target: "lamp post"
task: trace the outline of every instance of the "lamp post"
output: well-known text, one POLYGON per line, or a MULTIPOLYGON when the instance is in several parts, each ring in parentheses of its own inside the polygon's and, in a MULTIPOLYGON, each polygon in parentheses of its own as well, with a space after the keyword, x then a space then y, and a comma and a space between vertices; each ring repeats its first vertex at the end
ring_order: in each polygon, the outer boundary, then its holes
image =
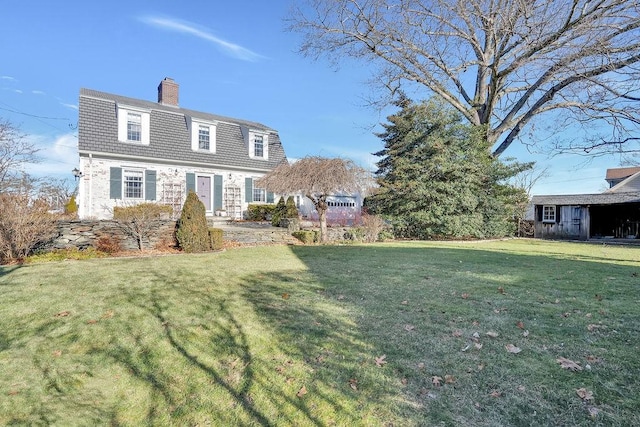
POLYGON ((83 172, 78 169, 79 168, 74 168, 72 171, 72 172, 74 176, 76 181, 81 177, 83 176, 83 172))

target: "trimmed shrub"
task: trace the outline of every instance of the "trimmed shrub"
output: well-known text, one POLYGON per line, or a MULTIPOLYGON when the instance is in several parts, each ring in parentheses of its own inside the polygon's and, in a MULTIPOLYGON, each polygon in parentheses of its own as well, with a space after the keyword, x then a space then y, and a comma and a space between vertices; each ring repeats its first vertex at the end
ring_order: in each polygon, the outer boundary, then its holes
POLYGON ((173 212, 172 206, 167 205, 163 205, 155 203, 141 203, 136 205, 121 207, 114 207, 113 212, 113 216, 125 233, 137 240, 139 250, 143 250, 143 242, 147 240, 157 232, 158 228, 158 221, 170 218, 173 212))
POLYGON ((317 242, 316 232, 315 232, 311 230, 300 230, 302 231, 297 231, 292 233, 292 236, 301 241, 302 243, 307 244, 313 244, 316 240, 317 242))
POLYGON ((65 204, 64 209, 64 214, 70 216, 75 217, 77 216, 78 208, 75 195, 72 195, 67 203, 65 204))
POLYGON ((96 242, 95 247, 98 251, 109 254, 113 254, 122 251, 122 247, 120 239, 118 237, 107 235, 103 235, 98 238, 96 242))
POLYGON ((276 206, 271 204, 249 204, 247 211, 247 219, 251 221, 268 221, 272 216, 275 210, 276 206))
POLYGON ((206 218, 206 211, 205 207, 194 191, 190 191, 187 197, 182 210, 180 218, 178 221, 176 235, 179 246, 187 253, 202 252, 210 250, 210 246, 209 233, 206 218))
POLYGON ((289 196, 287 199, 286 204, 286 208, 284 213, 283 218, 298 218, 299 214, 298 209, 295 203, 293 196, 289 196))
POLYGON ((218 228, 209 228, 208 232, 209 236, 210 246, 212 250, 221 250, 223 247, 223 230, 218 228))
POLYGON ((280 223, 281 219, 286 218, 285 213, 287 207, 285 202, 284 197, 280 197, 280 198, 274 209, 271 220, 271 224, 274 226, 280 226, 280 223))

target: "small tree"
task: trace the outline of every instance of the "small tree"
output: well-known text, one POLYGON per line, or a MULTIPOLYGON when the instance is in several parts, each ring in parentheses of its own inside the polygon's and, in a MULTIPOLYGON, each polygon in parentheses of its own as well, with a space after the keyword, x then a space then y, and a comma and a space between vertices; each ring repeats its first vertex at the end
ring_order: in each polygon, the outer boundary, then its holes
POLYGON ((40 200, 33 200, 28 193, 0 193, 0 261, 7 262, 26 257, 39 243, 47 241, 54 237, 56 230, 55 224, 56 216, 49 213, 47 203, 40 200))
POLYGON ((158 222, 163 219, 167 219, 171 217, 173 211, 171 206, 152 203, 143 203, 132 206, 120 207, 114 207, 114 218, 125 233, 136 239, 139 250, 143 250, 144 240, 148 240, 158 229, 158 222))
POLYGON ((36 154, 40 150, 19 131, 20 130, 8 121, 0 119, 0 192, 15 191, 16 186, 21 186, 21 181, 25 180, 22 170, 22 165, 29 163, 34 163, 38 161, 36 154))
POLYGON ((77 216, 78 208, 75 195, 72 195, 67 202, 64 207, 64 214, 75 218, 77 216))
POLYGON ((293 197, 289 196, 286 201, 286 205, 283 217, 286 218, 298 218, 299 214, 298 209, 295 202, 293 197))
POLYGON ((272 215, 271 224, 274 226, 279 226, 280 224, 280 220, 285 217, 286 205, 284 197, 280 197, 274 211, 272 215))
POLYGON ((301 193, 311 200, 319 215, 321 242, 327 242, 327 220, 326 216, 328 207, 327 197, 340 192, 349 193, 359 191, 358 184, 362 169, 356 166, 352 161, 338 158, 326 158, 315 156, 309 156, 297 161, 293 164, 283 163, 259 180, 258 184, 273 192, 282 194, 301 193))
POLYGON ((183 207, 180 219, 178 220, 176 236, 180 247, 186 252, 192 253, 195 252, 202 252, 210 250, 209 232, 206 219, 206 210, 204 205, 194 191, 190 191, 187 196, 186 200, 183 207))

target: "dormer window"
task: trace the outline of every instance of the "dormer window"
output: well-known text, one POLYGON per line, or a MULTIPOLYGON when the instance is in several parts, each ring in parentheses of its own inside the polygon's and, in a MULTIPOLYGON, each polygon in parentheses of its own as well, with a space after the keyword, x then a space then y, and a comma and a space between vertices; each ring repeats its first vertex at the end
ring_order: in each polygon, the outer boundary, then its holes
POLYGON ((122 142, 138 144, 149 145, 150 141, 150 111, 144 110, 139 108, 120 105, 118 107, 118 140, 122 142))
POLYGON ((215 153, 216 149, 216 123, 203 120, 192 117, 187 117, 187 123, 190 128, 191 142, 191 147, 193 151, 215 153))
POLYGON ((264 157, 264 137, 261 135, 255 135, 254 138, 254 157, 260 157, 260 158, 264 157))

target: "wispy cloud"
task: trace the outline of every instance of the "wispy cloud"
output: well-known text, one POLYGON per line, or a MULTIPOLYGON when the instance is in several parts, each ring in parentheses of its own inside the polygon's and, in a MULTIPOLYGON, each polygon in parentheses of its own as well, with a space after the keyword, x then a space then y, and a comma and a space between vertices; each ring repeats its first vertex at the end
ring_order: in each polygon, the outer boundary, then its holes
POLYGON ((218 37, 214 35, 207 29, 189 22, 175 19, 149 16, 138 18, 142 23, 164 30, 177 32, 190 35, 212 43, 227 55, 245 61, 255 62, 265 57, 246 48, 218 37))
POLYGON ((71 177, 71 170, 77 163, 77 136, 73 133, 66 133, 58 136, 31 135, 27 138, 35 145, 42 150, 37 154, 41 161, 37 163, 25 165, 25 171, 36 176, 59 177, 71 177))
POLYGON ((2 75, 1 77, 0 75, 0 80, 16 81, 16 79, 15 78, 10 76, 2 75))
POLYGON ((78 111, 78 105, 74 104, 65 103, 61 102, 60 104, 65 107, 71 109, 78 111))
POLYGON ((31 93, 37 95, 46 95, 46 93, 42 91, 38 90, 32 90, 31 93))

